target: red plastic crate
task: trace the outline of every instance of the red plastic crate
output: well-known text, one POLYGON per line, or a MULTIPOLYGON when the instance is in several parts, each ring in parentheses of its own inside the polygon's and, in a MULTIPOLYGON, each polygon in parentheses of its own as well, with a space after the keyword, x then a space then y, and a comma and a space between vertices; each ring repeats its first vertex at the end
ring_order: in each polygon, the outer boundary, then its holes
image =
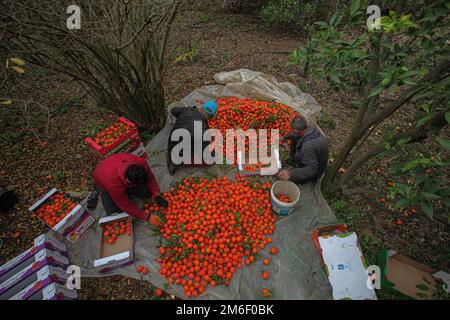
POLYGON ((93 139, 89 137, 84 140, 90 147, 93 152, 98 158, 103 159, 113 154, 118 153, 133 153, 142 158, 147 160, 147 153, 146 153, 141 140, 139 134, 137 127, 134 123, 122 117, 117 120, 123 122, 132 128, 131 131, 119 137, 115 143, 111 145, 106 147, 102 147, 96 143, 93 139))

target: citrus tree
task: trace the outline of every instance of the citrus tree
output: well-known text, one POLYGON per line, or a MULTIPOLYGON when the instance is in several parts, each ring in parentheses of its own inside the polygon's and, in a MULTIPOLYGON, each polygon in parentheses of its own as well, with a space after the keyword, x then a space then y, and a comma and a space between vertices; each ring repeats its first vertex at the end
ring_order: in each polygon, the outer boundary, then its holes
POLYGON ((357 92, 357 98, 354 102, 355 114, 350 134, 346 137, 328 169, 323 182, 324 191, 331 195, 341 191, 348 194, 373 192, 375 190, 356 184, 357 179, 365 176, 363 169, 368 162, 392 155, 396 160, 390 172, 401 177, 398 182, 388 181, 389 199, 393 200, 394 209, 399 210, 418 205, 428 216, 433 217, 433 206, 448 208, 450 192, 443 168, 448 167, 448 161, 444 161, 450 147, 450 141, 446 129, 450 121, 449 92, 450 65, 448 40, 450 4, 445 0, 427 1, 412 1, 407 7, 405 1, 376 1, 382 16, 369 23, 367 11, 369 2, 354 0, 344 9, 336 13, 327 21, 316 22, 310 39, 307 44, 292 52, 292 63, 300 65, 303 71, 325 81, 336 90, 357 92), (425 142, 436 147, 428 147, 429 154, 418 152, 409 146, 425 142), (381 134, 374 135, 379 130, 381 134))

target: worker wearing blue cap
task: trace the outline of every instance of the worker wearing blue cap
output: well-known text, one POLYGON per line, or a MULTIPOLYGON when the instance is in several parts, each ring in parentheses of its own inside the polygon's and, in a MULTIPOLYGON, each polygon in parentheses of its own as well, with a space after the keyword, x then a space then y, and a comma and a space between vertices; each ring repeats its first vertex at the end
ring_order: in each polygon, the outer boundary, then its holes
MULTIPOLYGON (((186 129, 191 135, 191 150, 194 150, 194 139, 201 139, 202 151, 209 146, 210 142, 208 141, 203 141, 203 133, 209 129, 208 119, 215 117, 218 111, 218 106, 215 100, 205 101, 202 107, 175 107, 170 110, 171 114, 176 117, 176 120, 170 135, 169 136, 167 158, 167 165, 169 173, 173 175, 181 165, 175 165, 172 160, 171 153, 172 155, 172 149, 180 142, 172 140, 172 133, 178 129, 186 129), (194 126, 195 122, 201 123, 202 135, 200 136, 194 136, 194 126)), ((183 165, 194 165, 193 161, 191 163, 183 165)))

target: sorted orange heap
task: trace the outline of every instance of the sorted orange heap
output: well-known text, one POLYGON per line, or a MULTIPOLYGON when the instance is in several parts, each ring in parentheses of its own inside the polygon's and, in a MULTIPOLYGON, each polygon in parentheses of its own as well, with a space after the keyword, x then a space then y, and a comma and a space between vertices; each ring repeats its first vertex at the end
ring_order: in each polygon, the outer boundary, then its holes
POLYGON ((48 226, 52 227, 54 226, 63 219, 75 208, 76 204, 66 198, 60 193, 55 193, 47 199, 45 203, 39 207, 36 211, 36 215, 44 220, 48 226))
POLYGON ((105 224, 104 225, 104 230, 103 234, 104 238, 110 245, 114 244, 118 237, 123 236, 131 236, 131 224, 130 220, 126 220, 128 221, 116 221, 105 224))
POLYGON ((97 134, 94 139, 95 143, 104 148, 113 145, 120 137, 134 129, 124 122, 120 121, 117 121, 117 122, 103 130, 103 131, 97 134))
MULTIPOLYGON (((290 130, 290 124, 292 119, 296 116, 296 112, 290 107, 277 102, 254 99, 242 99, 234 97, 217 99, 218 107, 217 116, 208 121, 209 127, 220 130, 225 140, 227 129, 241 129, 245 131, 251 129, 255 130, 253 134, 247 132, 248 136, 253 137, 259 137, 259 129, 268 129, 267 140, 269 144, 272 138, 270 129, 278 129, 280 137, 287 134, 290 130)), ((236 150, 240 139, 235 138, 234 148, 229 147, 230 151, 227 151, 226 143, 222 145, 225 154, 227 159, 233 159, 233 163, 236 163, 236 150)), ((241 142, 245 147, 245 152, 250 152, 255 149, 251 149, 247 139, 241 142)), ((221 142, 212 142, 218 144, 221 142)))
POLYGON ((246 257, 253 262, 260 249, 264 249, 273 240, 267 236, 274 233, 276 217, 271 211, 270 202, 270 182, 258 183, 252 182, 236 175, 236 181, 232 181, 225 176, 211 180, 200 178, 186 178, 174 189, 164 195, 170 204, 166 211, 154 204, 148 204, 145 209, 152 212, 159 211, 165 221, 160 230, 163 242, 160 248, 160 256, 157 260, 161 265, 160 274, 168 279, 169 283, 182 286, 187 297, 195 297, 204 292, 208 285, 214 287, 221 284, 229 285, 234 273, 243 266, 242 262, 246 257))
POLYGON ((293 202, 292 198, 290 196, 283 194, 279 194, 275 196, 277 197, 275 198, 277 198, 281 201, 285 203, 289 203, 293 202))

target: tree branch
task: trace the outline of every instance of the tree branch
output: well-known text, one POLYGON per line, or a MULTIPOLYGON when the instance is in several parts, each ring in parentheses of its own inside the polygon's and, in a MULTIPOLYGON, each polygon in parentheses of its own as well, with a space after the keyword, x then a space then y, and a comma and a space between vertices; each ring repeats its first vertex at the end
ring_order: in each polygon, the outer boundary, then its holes
POLYGON ((411 87, 404 92, 394 101, 386 107, 369 117, 366 123, 362 127, 360 132, 363 133, 370 129, 373 126, 377 126, 397 110, 403 105, 408 102, 416 95, 425 89, 429 83, 436 83, 444 79, 449 76, 450 64, 450 60, 444 60, 442 63, 432 70, 420 80, 420 83, 411 87))
POLYGON ((166 29, 163 34, 163 38, 161 48, 160 46, 159 61, 159 67, 158 69, 161 74, 163 70, 163 67, 164 55, 167 43, 168 35, 169 35, 172 24, 176 16, 178 8, 181 2, 179 0, 175 0, 174 4, 167 23, 166 29))
MULTIPOLYGON (((408 139, 407 144, 418 142, 423 140, 429 137, 432 132, 440 131, 444 127, 448 125, 448 123, 445 118, 446 109, 434 114, 430 120, 423 126, 418 128, 412 128, 406 131, 407 132, 398 133, 387 142, 391 145, 395 145, 402 140, 408 139)), ((342 176, 340 184, 343 185, 347 184, 357 171, 369 160, 385 151, 385 147, 384 144, 378 144, 356 159, 347 170, 346 174, 342 176)))

